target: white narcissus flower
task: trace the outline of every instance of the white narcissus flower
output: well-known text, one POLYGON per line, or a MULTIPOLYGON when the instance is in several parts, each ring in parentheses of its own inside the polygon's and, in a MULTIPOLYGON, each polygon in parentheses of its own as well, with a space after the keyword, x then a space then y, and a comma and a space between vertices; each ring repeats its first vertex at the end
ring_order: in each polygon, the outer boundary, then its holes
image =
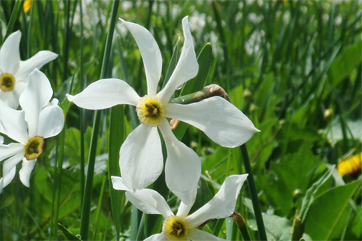
POLYGON ((127 104, 136 106, 138 118, 142 123, 127 137, 120 150, 120 157, 119 162, 122 178, 129 189, 134 191, 145 188, 156 180, 163 170, 163 158, 160 139, 156 126, 160 129, 166 145, 167 157, 165 168, 166 183, 169 189, 186 204, 191 204, 193 196, 196 190, 201 171, 201 163, 196 153, 176 138, 172 132, 166 117, 173 118, 186 122, 200 129, 215 142, 226 147, 234 147, 245 143, 257 130, 252 123, 243 113, 230 103, 221 97, 212 97, 193 104, 182 104, 168 103, 176 88, 197 75, 199 69, 187 16, 182 21, 184 36, 184 43, 179 60, 169 80, 163 89, 157 93, 157 87, 161 76, 162 60, 161 53, 155 40, 148 30, 137 24, 121 20, 135 38, 141 53, 145 69, 148 90, 146 95, 141 97, 124 81, 117 79, 102 79, 91 84, 82 92, 74 96, 68 95, 68 99, 80 107, 93 110, 109 108, 118 104, 127 104))
POLYGON ((230 217, 234 212, 237 199, 241 187, 249 174, 245 174, 241 175, 232 175, 227 177, 216 195, 207 203, 189 216, 188 214, 194 202, 190 205, 185 205, 182 201, 176 215, 172 212, 165 199, 156 191, 149 189, 145 189, 134 192, 128 190, 121 177, 112 177, 113 188, 117 190, 126 190, 126 195, 130 202, 143 212, 149 214, 160 214, 165 218, 163 222, 162 232, 149 237, 144 241, 163 241, 167 240, 172 241, 199 240, 224 240, 204 231, 197 229, 198 226, 211 219, 218 219, 230 217))
POLYGON ((21 31, 17 31, 8 36, 8 37, 4 42, 0 50, 0 99, 6 103, 9 107, 16 109, 19 105, 19 97, 26 87, 28 83, 28 75, 36 68, 41 68, 43 65, 56 58, 58 55, 50 51, 40 51, 35 55, 29 59, 25 61, 20 60, 19 50, 19 46, 21 35, 21 31))
POLYGON ((21 95, 19 100, 22 110, 16 110, 9 107, 4 102, 0 100, 0 132, 6 135, 19 143, 0 144, 0 161, 4 161, 3 166, 3 176, 0 180, 0 191, 12 181, 15 175, 16 169, 16 165, 23 159, 22 167, 19 173, 20 179, 25 186, 29 187, 29 178, 37 159, 43 151, 44 139, 54 136, 60 133, 64 125, 64 115, 62 110, 58 105, 58 100, 54 99, 50 102, 53 92, 48 79, 43 73, 36 69, 29 76, 29 83, 27 87, 21 95))

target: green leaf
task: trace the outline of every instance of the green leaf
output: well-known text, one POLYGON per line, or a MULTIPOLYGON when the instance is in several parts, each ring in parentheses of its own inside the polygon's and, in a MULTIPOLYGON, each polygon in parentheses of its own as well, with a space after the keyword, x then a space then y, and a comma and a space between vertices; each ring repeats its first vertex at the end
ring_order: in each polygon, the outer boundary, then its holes
POLYGON ((292 115, 291 120, 292 122, 297 124, 301 126, 304 126, 309 119, 309 115, 310 117, 315 108, 315 104, 312 104, 313 99, 314 101, 314 96, 311 96, 305 103, 304 105, 303 105, 292 115))
POLYGON ((58 223, 58 226, 68 240, 82 240, 76 236, 71 232, 66 229, 62 224, 58 223))
POLYGON ((244 106, 245 102, 245 99, 243 94, 244 89, 242 84, 240 84, 240 85, 231 90, 228 94, 231 101, 238 109, 242 110, 244 106))
POLYGON ((294 193, 296 192, 301 193, 301 195, 305 194, 313 174, 319 162, 319 158, 312 153, 309 144, 304 144, 297 153, 291 155, 287 155, 284 161, 279 163, 271 162, 270 167, 270 172, 267 173, 265 179, 258 181, 263 184, 263 189, 269 200, 273 205, 277 211, 286 216, 289 215, 296 204, 297 198, 294 193))
POLYGON ((207 183, 203 177, 201 177, 198 184, 197 194, 194 205, 192 207, 189 213, 193 213, 194 212, 200 208, 205 204, 212 199, 214 195, 213 190, 210 190, 210 189, 207 183))
POLYGON ((345 48, 343 52, 336 58, 330 67, 327 74, 328 74, 329 81, 332 86, 336 86, 341 80, 351 73, 358 63, 359 64, 362 60, 362 54, 361 56, 362 48, 362 42, 361 40, 356 43, 345 48))
POLYGON ((318 190, 324 183, 328 181, 328 180, 331 176, 333 172, 334 166, 328 168, 330 169, 317 181, 309 188, 304 198, 303 199, 301 209, 299 215, 301 218, 301 223, 304 224, 306 217, 310 207, 314 200, 315 196, 318 191, 318 190))
POLYGON ((361 239, 362 229, 362 209, 361 207, 356 205, 355 210, 352 207, 350 219, 348 224, 345 236, 345 240, 359 240, 361 239))
POLYGON ((276 104, 277 100, 273 98, 272 104, 270 99, 271 99, 273 91, 275 85, 275 81, 274 74, 272 73, 268 73, 265 78, 259 87, 259 90, 256 92, 255 97, 255 104, 259 107, 258 112, 258 113, 260 120, 263 120, 267 111, 268 110, 273 109, 276 104))
MULTIPOLYGON (((285 217, 281 217, 273 214, 267 214, 263 213, 263 218, 266 229, 268 240, 281 240, 290 241, 292 237, 292 222, 286 218, 285 217)), ((248 209, 248 215, 252 216, 247 219, 247 223, 251 230, 258 231, 254 215, 253 214, 253 208, 251 200, 247 198, 244 198, 244 202, 248 209)), ((306 234, 305 234, 301 237, 305 240, 313 240, 306 234)))
POLYGON ((179 38, 173 50, 173 51, 170 62, 168 68, 166 72, 165 79, 164 77, 162 88, 164 88, 164 87, 168 81, 171 76, 173 72, 176 67, 178 58, 179 58, 179 51, 181 47, 180 48, 181 43, 180 42, 180 38, 179 38))
POLYGON ((197 62, 199 63, 199 70, 197 76, 193 79, 187 82, 184 86, 181 91, 181 94, 188 94, 200 90, 205 86, 209 72, 212 61, 212 48, 210 43, 206 43, 202 49, 201 50, 197 58, 197 62))
POLYGON ((16 20, 19 19, 21 12, 21 8, 23 1, 21 0, 17 0, 14 7, 8 24, 6 32, 6 37, 8 37, 13 31, 14 25, 16 20))
POLYGON ((305 232, 309 235, 315 240, 329 240, 334 239, 339 237, 340 233, 337 232, 336 228, 338 223, 342 221, 345 217, 344 214, 353 195, 358 187, 361 183, 362 179, 360 179, 348 184, 342 186, 338 186, 329 190, 314 200, 310 208, 306 219, 305 226, 305 232))
POLYGON ((121 146, 125 139, 125 129, 124 106, 119 105, 112 107, 111 111, 110 130, 109 152, 108 173, 108 178, 110 184, 109 189, 111 201, 112 211, 113 220, 115 225, 117 239, 119 239, 119 234, 121 230, 121 222, 122 224, 121 215, 121 211, 124 205, 124 191, 115 190, 111 184, 111 176, 120 176, 119 159, 119 151, 121 146))

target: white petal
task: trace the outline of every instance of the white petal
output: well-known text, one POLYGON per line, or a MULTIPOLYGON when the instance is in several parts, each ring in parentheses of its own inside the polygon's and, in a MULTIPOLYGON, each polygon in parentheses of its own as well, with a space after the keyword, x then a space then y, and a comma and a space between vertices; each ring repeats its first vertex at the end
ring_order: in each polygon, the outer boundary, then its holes
POLYGON ((145 239, 144 241, 167 241, 163 233, 158 233, 160 234, 155 234, 145 239))
POLYGON ((214 236, 214 235, 204 231, 196 229, 191 229, 189 232, 188 237, 193 241, 216 241, 227 240, 214 236))
POLYGON ((152 96, 156 95, 157 90, 157 86, 161 76, 162 66, 162 58, 161 53, 156 41, 151 34, 147 29, 137 24, 120 19, 127 28, 131 33, 135 39, 141 54, 145 69, 147 84, 148 91, 148 95, 152 95, 152 96))
POLYGON ((183 218, 185 218, 188 214, 190 210, 193 207, 185 204, 181 201, 180 205, 178 209, 178 211, 176 215, 177 216, 183 218))
POLYGON ((147 214, 160 214, 164 216, 165 218, 169 216, 172 216, 173 214, 165 199, 156 191, 149 189, 143 189, 135 192, 126 191, 126 195, 130 202, 143 212, 147 214))
POLYGON ((39 117, 39 122, 38 131, 37 135, 47 138, 58 135, 63 128, 64 126, 64 114, 62 108, 57 105, 49 105, 51 106, 47 106, 41 110, 39 117))
POLYGON ((24 155, 24 153, 19 153, 7 159, 3 164, 3 176, 5 176, 23 159, 24 155))
POLYGON ((28 126, 29 136, 31 137, 35 136, 38 132, 39 119, 39 115, 41 110, 49 101, 53 95, 53 91, 51 87, 50 83, 46 76, 41 72, 36 69, 29 75, 29 82, 27 87, 21 95, 19 101, 22 108, 25 112, 25 116, 28 126))
POLYGON ((243 144, 250 139, 255 132, 260 132, 255 127, 248 117, 247 117, 236 107, 224 99, 218 96, 205 99, 199 102, 184 105, 178 104, 168 104, 166 107, 166 116, 186 122, 196 127, 202 131, 215 142, 225 147, 235 147, 243 144))
POLYGON ((85 109, 96 110, 105 109, 120 104, 127 104, 136 106, 140 97, 138 95, 131 86, 128 85, 125 81, 117 79, 101 79, 91 84, 81 92, 75 96, 67 95, 68 100, 75 103, 78 106, 85 109))
POLYGON ((185 219, 191 227, 196 227, 200 225, 206 221, 210 219, 219 219, 228 217, 234 212, 237 198, 242 185, 247 178, 248 174, 241 175, 232 175, 227 177, 216 195, 207 203, 202 207, 192 214, 185 219))
POLYGON ((7 145, 4 145, 0 144, 0 161, 1 161, 9 157, 13 156, 18 153, 24 153, 24 147, 22 144, 16 143, 11 143, 7 145))
POLYGON ((181 201, 190 206, 194 204, 197 188, 197 184, 199 180, 201 172, 201 163, 199 158, 197 154, 191 149, 177 139, 172 132, 167 120, 163 120, 160 127, 166 145, 167 151, 167 158, 165 166, 165 171, 166 183, 168 187, 181 201))
POLYGON ((8 136, 14 140, 23 144, 27 144, 28 138, 27 127, 24 114, 24 111, 21 111, 15 110, 6 105, 3 101, 0 101, 0 132, 8 136))
POLYGON ((29 181, 30 179, 30 175, 34 167, 36 160, 37 159, 32 160, 28 160, 24 158, 23 157, 22 167, 20 171, 19 172, 19 176, 22 183, 27 187, 31 186, 30 185, 29 181))
POLYGON ((28 75, 35 69, 39 69, 45 64, 56 58, 58 55, 50 51, 44 50, 45 51, 40 51, 32 57, 29 59, 25 61, 20 61, 20 66, 15 76, 16 80, 18 81, 27 79, 28 75))
POLYGON ((5 92, 1 90, 0 91, 0 98, 5 104, 14 109, 17 109, 19 105, 19 96, 21 95, 18 95, 17 90, 16 92, 14 87, 13 91, 5 92))
POLYGON ((18 70, 20 62, 19 47, 19 45, 21 37, 21 31, 17 31, 8 36, 8 37, 4 42, 0 50, 0 68, 4 73, 8 73, 13 74, 18 70))
POLYGON ((20 96, 23 92, 27 86, 28 85, 28 81, 16 81, 16 83, 14 87, 13 91, 10 92, 15 92, 15 94, 17 97, 18 100, 20 96))
POLYGON ((5 176, 0 179, 0 193, 1 193, 3 188, 7 186, 13 179, 16 173, 16 166, 14 166, 5 176))
POLYGON ((185 39, 182 51, 178 62, 170 78, 165 87, 161 90, 159 94, 158 94, 161 101, 167 103, 171 97, 176 88, 197 75, 199 67, 197 60, 196 55, 194 48, 193 41, 189 27, 188 20, 187 16, 182 19, 183 30, 185 39))
POLYGON ((113 187, 115 190, 132 191, 132 190, 128 188, 124 182, 122 177, 115 176, 111 176, 113 187))
POLYGON ((159 176, 162 172, 163 166, 163 158, 160 138, 156 127, 148 127, 142 124, 131 132, 121 147, 119 163, 121 171, 121 175, 125 184, 134 191, 138 189, 142 189, 153 183, 159 176))

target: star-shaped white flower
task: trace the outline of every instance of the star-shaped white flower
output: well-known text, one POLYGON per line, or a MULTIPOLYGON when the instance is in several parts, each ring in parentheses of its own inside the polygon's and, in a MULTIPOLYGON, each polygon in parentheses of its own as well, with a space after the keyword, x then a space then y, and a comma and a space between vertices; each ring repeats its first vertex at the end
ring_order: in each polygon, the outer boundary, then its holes
POLYGON ((195 200, 195 194, 191 205, 185 205, 182 201, 176 215, 172 212, 165 199, 156 191, 149 189, 145 189, 134 192, 128 190, 121 177, 112 177, 113 187, 117 190, 126 190, 126 195, 130 202, 143 212, 149 214, 161 214, 165 219, 163 222, 162 232, 151 236, 144 241, 164 241, 169 240, 173 241, 198 240, 225 240, 196 228, 206 221, 212 219, 217 219, 226 218, 232 215, 235 210, 236 201, 241 187, 249 174, 244 174, 242 175, 232 175, 227 177, 216 195, 207 203, 189 216, 188 214, 195 200))
POLYGON ((172 132, 166 117, 173 118, 189 123, 201 130, 214 141, 222 146, 231 147, 239 146, 247 141, 257 130, 249 119, 237 108, 221 97, 212 97, 199 102, 185 105, 169 103, 171 97, 176 88, 197 75, 198 66, 187 16, 182 21, 185 42, 179 60, 175 69, 165 87, 157 94, 157 85, 161 76, 162 58, 158 45, 149 31, 140 25, 122 20, 124 24, 135 38, 141 53, 145 69, 148 90, 146 96, 141 97, 124 81, 117 79, 102 79, 91 84, 82 92, 74 96, 68 95, 68 99, 80 107, 93 110, 109 108, 118 104, 128 104, 136 106, 138 117, 142 123, 127 137, 120 150, 120 158, 119 163, 123 180, 130 190, 142 189, 153 183, 159 176, 163 169, 163 159, 160 138, 156 127, 159 128, 165 141, 167 152, 167 158, 165 166, 166 183, 169 189, 185 203, 190 204, 197 186, 201 171, 201 163, 196 153, 176 138, 172 132))
POLYGON ((0 132, 6 135, 19 143, 0 144, 0 161, 4 161, 3 166, 3 176, 0 180, 0 191, 12 181, 15 175, 16 169, 16 165, 23 159, 22 167, 19 173, 20 179, 25 186, 29 187, 29 182, 30 174, 34 166, 37 159, 43 150, 44 139, 57 135, 62 129, 64 125, 64 115, 62 110, 58 105, 58 100, 54 99, 50 102, 53 92, 48 79, 43 73, 36 69, 29 75, 29 83, 27 87, 21 95, 19 100, 22 110, 16 110, 9 107, 4 102, 0 100, 0 132))
POLYGON ((4 42, 0 50, 0 99, 6 103, 9 107, 16 109, 19 105, 19 97, 26 87, 28 83, 28 75, 36 68, 41 68, 43 65, 56 58, 58 55, 50 51, 40 51, 35 55, 31 58, 25 61, 20 60, 19 50, 19 46, 21 35, 21 31, 17 31, 8 36, 8 37, 4 42))

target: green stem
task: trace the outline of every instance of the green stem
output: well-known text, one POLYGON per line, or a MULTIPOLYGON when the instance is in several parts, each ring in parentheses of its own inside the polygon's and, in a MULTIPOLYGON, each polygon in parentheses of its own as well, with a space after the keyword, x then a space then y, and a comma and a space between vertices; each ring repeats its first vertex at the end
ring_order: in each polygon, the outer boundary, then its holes
POLYGON ((31 5, 30 14, 30 18, 28 23, 28 27, 27 44, 27 53, 26 57, 28 60, 31 56, 31 50, 30 52, 31 44, 31 29, 33 17, 34 2, 32 2, 31 5))
MULTIPOLYGON (((101 114, 99 111, 95 111, 94 115, 93 130, 91 139, 91 143, 88 162, 88 167, 86 183, 84 196, 84 200, 82 209, 80 234, 82 240, 87 240, 88 236, 90 217, 90 211, 92 195, 93 179, 95 162, 97 145, 98 136, 100 124, 101 114)), ((109 30, 107 37, 103 59, 101 73, 101 78, 105 78, 105 73, 107 73, 107 66, 109 62, 109 58, 111 50, 111 46, 117 17, 117 12, 119 4, 119 0, 113 1, 111 17, 110 25, 109 30)))
MULTIPOLYGON (((85 153, 84 146, 84 109, 81 109, 80 112, 80 164, 80 168, 81 174, 80 172, 81 182, 80 189, 81 205, 82 207, 84 193, 85 177, 85 160, 84 151, 85 153)), ((83 47, 83 12, 82 7, 81 0, 79 0, 80 2, 79 6, 80 12, 80 44, 79 42, 80 48, 80 53, 79 51, 80 58, 79 77, 81 84, 81 89, 83 90, 85 86, 83 67, 83 55, 82 51, 83 47)))
POLYGON ((107 176, 104 176, 103 179, 101 188, 101 192, 99 198, 97 209, 96 216, 96 222, 95 229, 94 233, 93 240, 97 240, 97 234, 99 225, 99 220, 102 204, 102 203, 104 196, 104 192, 106 188, 105 189, 106 184, 105 186, 107 180, 107 176))
POLYGON ((248 176, 248 184, 251 196, 254 212, 259 233, 259 239, 262 240, 267 240, 267 238, 261 210, 259 202, 258 197, 257 191, 255 183, 249 158, 246 146, 246 144, 244 144, 240 146, 241 153, 243 158, 245 170, 249 175, 248 176))
POLYGON ((245 220, 239 213, 235 211, 230 217, 233 221, 234 220, 240 231, 242 235, 244 240, 251 240, 251 238, 248 232, 248 231, 245 220))
POLYGON ((69 55, 70 31, 71 33, 70 24, 70 6, 71 2, 69 1, 64 1, 65 7, 65 23, 64 36, 63 55, 63 80, 66 80, 68 76, 68 64, 69 55))
POLYGON ((137 240, 138 231, 139 227, 139 215, 140 211, 136 207, 132 205, 131 218, 130 236, 130 240, 137 240))
POLYGON ((82 240, 88 240, 88 236, 90 216, 90 211, 92 195, 93 178, 96 154, 97 144, 98 135, 99 131, 101 112, 95 110, 94 117, 93 126, 93 130, 91 138, 91 143, 89 155, 87 175, 85 190, 84 196, 84 200, 82 208, 81 221, 81 225, 80 234, 82 240))
POLYGON ((65 135, 66 127, 65 125, 59 137, 59 143, 57 153, 57 163, 55 171, 54 191, 53 196, 52 204, 51 229, 49 238, 52 240, 56 239, 57 236, 58 222, 60 202, 61 188, 61 183, 62 169, 63 161, 64 149, 65 135))
POLYGON ((111 203, 112 211, 112 215, 116 231, 116 240, 120 240, 121 224, 121 211, 123 208, 124 202, 123 198, 124 196, 124 192, 121 192, 114 189, 112 183, 111 176, 120 176, 119 159, 119 152, 121 145, 124 140, 124 106, 119 105, 111 108, 111 112, 110 125, 109 150, 108 174, 109 184, 110 182, 109 188, 111 203))
POLYGON ((223 72, 229 74, 229 61, 227 45, 228 46, 224 32, 219 14, 217 9, 217 5, 216 1, 213 1, 211 5, 214 13, 216 24, 216 28, 219 34, 221 43, 222 43, 223 54, 224 56, 224 60, 222 63, 223 72))

